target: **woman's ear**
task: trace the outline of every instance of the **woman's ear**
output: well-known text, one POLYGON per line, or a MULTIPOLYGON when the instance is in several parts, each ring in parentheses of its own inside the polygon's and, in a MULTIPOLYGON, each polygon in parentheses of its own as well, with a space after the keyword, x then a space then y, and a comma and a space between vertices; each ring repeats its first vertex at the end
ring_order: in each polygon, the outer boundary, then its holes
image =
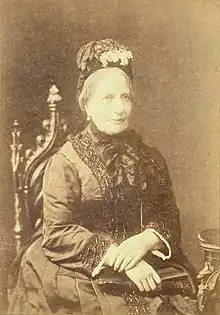
POLYGON ((91 119, 91 118, 88 107, 87 102, 84 106, 84 111, 86 118, 87 121, 90 121, 91 119))

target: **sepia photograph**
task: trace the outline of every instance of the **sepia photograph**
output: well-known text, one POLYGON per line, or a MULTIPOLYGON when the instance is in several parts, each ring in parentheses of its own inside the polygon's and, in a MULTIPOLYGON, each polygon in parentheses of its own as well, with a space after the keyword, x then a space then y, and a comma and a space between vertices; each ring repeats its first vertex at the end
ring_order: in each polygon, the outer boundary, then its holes
POLYGON ((220 314, 220 231, 219 164, 220 122, 219 111, 220 89, 220 0, 113 0, 109 2, 102 0, 1 0, 1 15, 0 52, 1 57, 0 190, 0 314, 17 315, 214 315, 220 314))

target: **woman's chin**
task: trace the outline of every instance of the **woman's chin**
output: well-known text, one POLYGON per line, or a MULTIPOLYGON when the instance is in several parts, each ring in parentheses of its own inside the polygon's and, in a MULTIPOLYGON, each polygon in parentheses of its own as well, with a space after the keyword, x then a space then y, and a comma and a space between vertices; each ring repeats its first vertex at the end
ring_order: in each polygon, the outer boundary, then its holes
POLYGON ((126 124, 115 124, 108 127, 107 125, 104 132, 110 135, 113 135, 118 134, 124 131, 128 128, 128 125, 126 124))

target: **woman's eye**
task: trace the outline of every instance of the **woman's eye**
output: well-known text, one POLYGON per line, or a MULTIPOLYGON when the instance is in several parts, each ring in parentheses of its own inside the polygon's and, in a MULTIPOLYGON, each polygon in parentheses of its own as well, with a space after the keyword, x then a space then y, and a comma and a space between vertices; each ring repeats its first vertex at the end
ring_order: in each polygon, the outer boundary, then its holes
POLYGON ((130 95, 126 94, 124 95, 122 95, 122 99, 126 101, 130 101, 131 99, 130 95))
POLYGON ((113 99, 113 95, 108 95, 104 97, 104 99, 109 101, 113 99))

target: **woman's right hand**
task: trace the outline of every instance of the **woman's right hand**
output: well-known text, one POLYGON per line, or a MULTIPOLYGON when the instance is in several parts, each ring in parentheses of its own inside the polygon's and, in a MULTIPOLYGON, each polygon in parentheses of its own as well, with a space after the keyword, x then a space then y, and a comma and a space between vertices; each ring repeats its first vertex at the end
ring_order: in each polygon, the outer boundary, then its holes
POLYGON ((159 276, 152 266, 147 263, 146 261, 142 260, 140 262, 136 264, 133 268, 130 269, 125 271, 126 275, 132 280, 141 292, 145 291, 148 292, 156 289, 157 285, 161 284, 161 280, 159 276))

